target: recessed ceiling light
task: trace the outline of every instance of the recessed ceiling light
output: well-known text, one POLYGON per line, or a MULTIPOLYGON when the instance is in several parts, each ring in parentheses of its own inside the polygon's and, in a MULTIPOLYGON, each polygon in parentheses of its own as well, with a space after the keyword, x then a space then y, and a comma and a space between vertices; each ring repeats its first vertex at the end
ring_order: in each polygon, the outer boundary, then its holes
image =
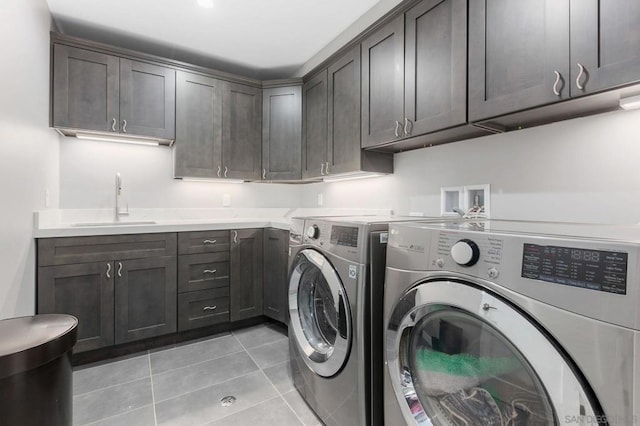
POLYGON ((198 5, 203 8, 210 9, 214 7, 214 1, 212 0, 197 0, 198 5))

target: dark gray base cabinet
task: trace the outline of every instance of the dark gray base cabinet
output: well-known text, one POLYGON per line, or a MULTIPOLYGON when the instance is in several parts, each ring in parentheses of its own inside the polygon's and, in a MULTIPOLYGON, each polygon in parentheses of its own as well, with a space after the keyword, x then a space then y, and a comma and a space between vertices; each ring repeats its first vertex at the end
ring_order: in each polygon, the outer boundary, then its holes
POLYGON ((240 229, 231 231, 230 276, 230 301, 231 305, 230 318, 232 322, 263 315, 263 229, 240 229))
POLYGON ((269 228, 264 230, 264 265, 263 274, 264 280, 263 303, 263 314, 272 319, 288 324, 288 273, 287 269, 289 241, 289 231, 269 228))
POLYGON ((182 293, 178 295, 178 331, 184 331, 207 326, 223 323, 228 323, 230 318, 229 287, 216 288, 209 290, 194 291, 186 293, 182 293))

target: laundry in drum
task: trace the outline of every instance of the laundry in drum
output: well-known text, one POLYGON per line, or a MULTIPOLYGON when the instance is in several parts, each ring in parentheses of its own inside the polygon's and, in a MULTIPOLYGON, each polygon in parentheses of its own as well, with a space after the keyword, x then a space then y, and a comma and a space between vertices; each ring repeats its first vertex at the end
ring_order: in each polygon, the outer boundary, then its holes
POLYGON ((415 368, 414 375, 419 383, 421 388, 427 395, 434 396, 451 393, 461 390, 479 386, 481 381, 491 377, 510 373, 520 368, 520 362, 516 359, 508 357, 487 357, 477 356, 467 353, 460 353, 451 355, 425 348, 421 348, 416 351, 415 358, 415 368))

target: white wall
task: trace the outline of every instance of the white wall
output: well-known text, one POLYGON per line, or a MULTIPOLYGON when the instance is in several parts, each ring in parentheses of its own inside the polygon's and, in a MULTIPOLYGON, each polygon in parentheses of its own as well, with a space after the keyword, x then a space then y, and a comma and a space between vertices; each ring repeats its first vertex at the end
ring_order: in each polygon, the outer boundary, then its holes
POLYGON ((323 194, 325 207, 343 207, 392 208, 397 215, 420 211, 427 215, 440 215, 440 187, 476 184, 491 184, 491 213, 494 218, 591 222, 602 223, 635 223, 640 221, 640 111, 620 111, 557 123, 549 125, 397 154, 395 158, 395 172, 393 176, 348 182, 312 184, 302 198, 305 206, 316 206, 318 192, 323 194))
POLYGON ((223 207, 222 198, 225 193, 231 195, 231 207, 298 207, 300 203, 300 185, 272 184, 225 184, 176 180, 172 178, 173 163, 172 148, 129 145, 118 143, 84 141, 71 138, 63 138, 60 143, 60 207, 64 209, 114 208, 114 187, 115 173, 120 172, 123 183, 123 198, 127 200, 130 208, 210 208, 223 207))
POLYGON ((52 208, 56 206, 58 197, 58 146, 59 138, 55 132, 48 128, 49 98, 49 42, 50 16, 45 0, 3 0, 0 4, 0 38, 4 40, 2 50, 2 64, 0 71, 0 193, 2 199, 0 213, 0 318, 33 314, 35 307, 35 253, 32 235, 33 211, 45 208, 45 190, 49 189, 52 208))

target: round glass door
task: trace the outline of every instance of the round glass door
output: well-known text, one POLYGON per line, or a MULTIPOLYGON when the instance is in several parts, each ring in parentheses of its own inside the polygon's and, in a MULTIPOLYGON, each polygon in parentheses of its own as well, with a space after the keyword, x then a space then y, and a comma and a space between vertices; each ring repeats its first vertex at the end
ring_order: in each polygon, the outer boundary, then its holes
POLYGON ((436 281, 419 285, 406 293, 397 304, 389 321, 387 332, 387 353, 388 365, 394 390, 407 424, 452 425, 556 425, 569 416, 576 418, 594 413, 588 396, 569 364, 546 336, 524 316, 511 306, 486 291, 453 281, 436 281))
POLYGON ((301 251, 296 257, 289 284, 289 296, 290 322, 297 345, 306 364, 316 373, 324 377, 331 377, 340 370, 348 357, 351 338, 351 318, 344 289, 336 271, 326 258, 317 251, 307 249, 301 251))

